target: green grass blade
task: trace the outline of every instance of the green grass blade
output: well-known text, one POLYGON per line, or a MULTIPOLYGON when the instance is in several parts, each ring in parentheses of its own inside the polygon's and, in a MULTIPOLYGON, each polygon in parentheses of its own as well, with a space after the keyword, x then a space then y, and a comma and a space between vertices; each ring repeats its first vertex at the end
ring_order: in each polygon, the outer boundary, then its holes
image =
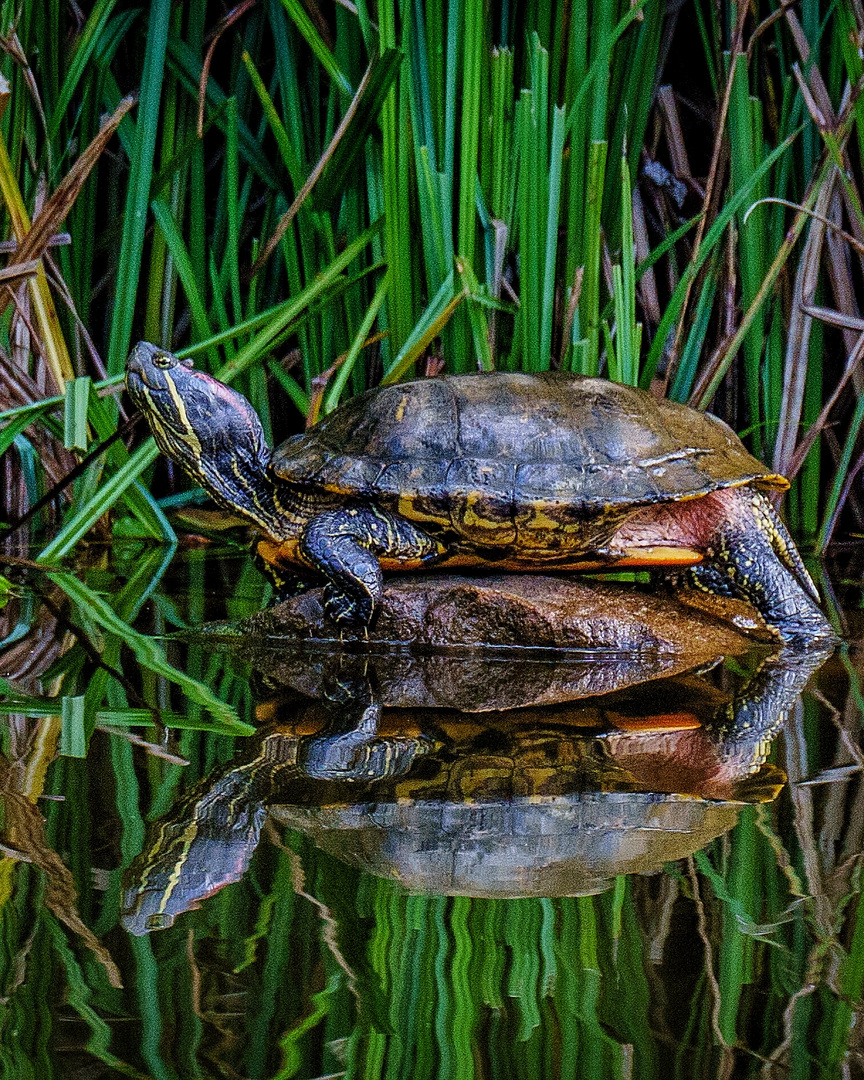
POLYGON ((385 273, 380 281, 372 300, 345 359, 334 380, 331 388, 325 399, 322 410, 325 415, 336 408, 352 371, 353 367, 376 318, 386 296, 389 285, 389 273, 385 273))
POLYGON ((275 105, 248 52, 244 51, 242 59, 250 79, 264 111, 265 117, 273 135, 281 157, 295 187, 298 191, 304 184, 304 167, 297 149, 293 144, 276 109, 275 105))
POLYGON ((850 423, 839 462, 837 463, 816 545, 817 554, 824 552, 831 537, 834 528, 841 495, 846 487, 848 474, 857 440, 864 421, 864 393, 858 399, 854 413, 850 423))
POLYGON ((356 109, 347 128, 328 161, 312 194, 312 204, 318 210, 331 210, 348 189, 357 162, 364 152, 367 138, 371 134, 388 95, 401 69, 404 57, 399 49, 387 48, 381 54, 374 57, 362 93, 358 90, 356 109))
POLYGON ((309 396, 289 373, 283 370, 279 364, 269 361, 267 366, 271 373, 303 417, 308 416, 311 404, 309 396))
MULTIPOLYGON (((218 718, 204 719, 189 716, 169 709, 116 707, 96 710, 94 714, 94 724, 103 728, 114 728, 123 729, 141 727, 152 727, 156 721, 166 727, 178 730, 205 731, 224 735, 255 734, 255 727, 233 719, 228 725, 218 718)), ((64 698, 28 697, 8 692, 0 681, 0 693, 4 697, 0 704, 0 716, 15 715, 32 718, 51 716, 64 717, 64 698)))
MULTIPOLYGON (((37 419, 39 414, 38 409, 32 406, 26 406, 19 410, 9 410, 9 413, 17 413, 17 415, 10 416, 9 420, 0 432, 0 455, 4 454, 15 442, 18 437, 37 419)), ((56 400, 53 405, 56 407, 56 400)))
MULTIPOLYGON (((800 132, 796 131, 769 153, 735 195, 726 203, 716 219, 706 233, 696 258, 689 262, 663 315, 644 366, 640 384, 646 388, 655 374, 661 351, 666 347, 667 338, 680 312, 683 301, 689 287, 719 241, 735 214, 746 203, 757 183, 790 147, 800 132)), ((700 407, 707 407, 707 402, 700 407)))
POLYGON ((483 307, 478 301, 480 294, 480 287, 472 268, 460 259, 456 259, 456 268, 463 283, 463 290, 467 296, 467 306, 469 321, 471 327, 478 367, 482 371, 490 371, 494 368, 489 337, 489 328, 483 307))
POLYGON ((600 292, 602 252, 601 216, 607 148, 606 142, 591 141, 589 152, 587 203, 585 218, 585 270, 581 295, 578 308, 581 333, 588 343, 587 365, 580 373, 595 376, 599 373, 600 311, 600 292))
POLYGON ((135 145, 131 161, 120 253, 118 261, 113 314, 108 350, 108 371, 117 374, 123 368, 130 345, 141 266, 161 102, 160 98, 172 5, 170 0, 154 0, 151 5, 136 127, 135 145))
POLYGON ((77 39, 74 54, 52 113, 48 128, 48 137, 50 142, 54 141, 67 114, 68 107, 83 76, 114 9, 118 0, 97 0, 89 14, 86 22, 77 39))
MULTIPOLYGON (((211 338, 212 331, 203 298, 200 293, 189 253, 180 231, 168 205, 163 200, 155 199, 151 204, 152 213, 169 249, 175 269, 182 283, 189 306, 195 337, 202 341, 211 338)), ((219 364, 218 352, 213 349, 209 351, 211 362, 214 366, 219 364)))
MULTIPOLYGON (((384 225, 384 254, 391 276, 391 284, 386 303, 386 324, 390 334, 387 349, 399 350, 408 338, 415 316, 414 282, 411 261, 410 211, 407 158, 410 143, 407 123, 403 125, 401 113, 403 101, 407 99, 404 74, 386 96, 381 112, 382 145, 380 194, 383 201, 384 225)), ((383 0, 379 5, 380 50, 397 47, 395 0, 383 0)))
POLYGON ((66 389, 64 416, 64 444, 67 449, 78 449, 86 452, 88 445, 88 414, 91 384, 90 376, 83 376, 67 382, 66 389))
MULTIPOLYGON (((148 439, 100 489, 94 498, 76 510, 55 536, 37 556, 37 561, 50 564, 68 554, 74 546, 93 526, 98 519, 113 506, 120 495, 124 493, 157 458, 159 452, 153 439, 148 439)), ((174 535, 166 519, 165 523, 167 535, 174 535)))
MULTIPOLYGON (((626 13, 610 33, 605 43, 606 47, 602 50, 598 49, 571 105, 567 117, 566 134, 568 135, 584 107, 584 103, 590 93, 594 94, 594 83, 602 79, 609 62, 609 54, 628 26, 635 20, 639 19, 643 8, 649 0, 638 0, 635 4, 629 7, 626 13)), ((595 110, 593 115, 599 116, 599 111, 595 110)))
POLYGON ((541 362, 544 370, 550 366, 552 351, 552 340, 555 305, 555 290, 561 185, 565 135, 564 109, 556 107, 553 111, 553 120, 549 153, 548 203, 546 209, 544 267, 543 273, 541 319, 542 336, 541 343, 541 362))
POLYGON ((355 93, 350 81, 340 67, 331 51, 324 42, 314 24, 306 12, 299 0, 281 0, 283 6, 299 31, 309 45, 316 57, 342 92, 350 98, 355 93))
POLYGON ((397 382, 407 373, 426 347, 441 331, 466 295, 466 291, 455 292, 455 271, 451 272, 408 337, 392 364, 386 371, 381 381, 381 386, 397 382))
POLYGON ((240 722, 233 708, 216 697, 208 687, 173 667, 167 660, 163 651, 154 640, 139 633, 117 615, 103 599, 72 575, 64 572, 51 572, 47 576, 74 602, 79 606, 85 616, 110 633, 115 635, 131 649, 140 663, 149 670, 178 685, 190 700, 200 705, 217 718, 221 725, 241 734, 249 733, 249 726, 240 722))
POLYGON ((291 302, 278 309, 270 320, 242 350, 217 373, 222 381, 230 382, 240 373, 265 354, 276 337, 316 298, 326 291, 347 266, 366 248, 382 227, 383 222, 380 218, 347 246, 343 252, 309 285, 294 297, 291 302))
POLYGON ((463 103, 460 129, 459 202, 457 255, 473 268, 476 227, 475 192, 479 144, 480 116, 480 87, 483 40, 483 0, 464 0, 462 52, 463 50, 463 82, 462 87, 463 103))
MULTIPOLYGON (((168 40, 169 67, 181 80, 191 98, 197 102, 199 82, 201 74, 201 63, 185 42, 173 35, 168 40)), ((276 191, 281 187, 279 177, 261 147, 259 141, 245 122, 238 120, 238 136, 239 146, 245 159, 268 186, 276 191)), ((206 94, 207 100, 216 111, 214 118, 219 127, 224 129, 228 124, 227 113, 224 108, 228 95, 216 84, 211 74, 207 86, 206 94)))
POLYGON ((86 756, 85 717, 85 698, 83 694, 78 696, 62 696, 61 701, 61 730, 59 750, 60 755, 82 758, 86 756))

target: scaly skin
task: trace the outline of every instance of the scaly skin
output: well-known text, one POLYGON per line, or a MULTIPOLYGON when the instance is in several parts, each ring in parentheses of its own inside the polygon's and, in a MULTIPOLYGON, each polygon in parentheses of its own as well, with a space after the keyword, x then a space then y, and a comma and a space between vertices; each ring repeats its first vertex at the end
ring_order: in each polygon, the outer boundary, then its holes
POLYGON ((360 505, 316 491, 312 494, 292 485, 274 482, 268 469, 270 455, 258 417, 242 395, 163 350, 140 342, 128 357, 126 382, 131 397, 147 418, 160 449, 178 464, 224 508, 245 514, 270 537, 279 542, 279 566, 289 560, 326 578, 329 584, 325 608, 333 621, 366 626, 384 589, 378 555, 414 567, 439 556, 439 545, 414 524, 380 507, 360 505))

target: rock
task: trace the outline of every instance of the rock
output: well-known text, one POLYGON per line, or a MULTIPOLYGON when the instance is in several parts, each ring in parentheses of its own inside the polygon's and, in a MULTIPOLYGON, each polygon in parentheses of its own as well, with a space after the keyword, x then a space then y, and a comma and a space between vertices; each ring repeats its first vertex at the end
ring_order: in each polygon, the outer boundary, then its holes
MULTIPOLYGON (((731 623, 668 594, 647 592, 635 586, 538 575, 504 575, 480 578, 440 576, 406 577, 390 580, 368 636, 369 644, 475 649, 494 647, 520 647, 624 652, 629 654, 683 652, 712 656, 733 654, 749 648, 749 638, 731 623)), ((253 616, 240 627, 243 633, 301 640, 352 642, 367 640, 362 631, 346 630, 341 635, 323 615, 320 589, 312 589, 253 616)), ((751 610, 744 604, 732 606, 740 614, 751 610)), ((757 631, 755 620, 749 629, 757 631)))
POLYGON ((437 576, 391 580, 367 641, 352 634, 342 643, 322 615, 320 589, 304 593, 246 619, 228 641, 230 649, 273 681, 309 697, 333 698, 344 685, 371 679, 377 700, 388 706, 447 708, 478 712, 551 704, 601 694, 713 664, 728 655, 740 655, 752 649, 753 641, 726 622, 687 606, 672 594, 654 594, 626 585, 545 576, 513 575, 479 579, 437 576))

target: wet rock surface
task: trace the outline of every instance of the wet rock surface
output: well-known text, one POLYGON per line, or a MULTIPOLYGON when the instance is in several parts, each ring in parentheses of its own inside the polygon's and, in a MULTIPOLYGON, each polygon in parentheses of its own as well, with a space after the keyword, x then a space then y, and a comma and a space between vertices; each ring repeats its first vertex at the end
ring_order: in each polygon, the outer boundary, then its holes
POLYGON ((711 665, 725 656, 746 654, 755 641, 731 623, 687 605, 673 594, 648 592, 629 585, 530 575, 478 579, 436 576, 398 579, 389 584, 368 640, 352 632, 342 643, 321 612, 321 590, 306 592, 248 618, 227 643, 232 652, 253 665, 270 683, 289 687, 305 696, 333 699, 353 682, 371 681, 378 701, 389 706, 452 708, 471 713, 567 702, 711 665))
MULTIPOLYGON (((713 656, 733 654, 748 648, 753 638, 769 640, 749 606, 732 601, 716 602, 706 611, 699 595, 650 592, 623 584, 538 575, 504 575, 485 578, 438 576, 391 579, 367 637, 370 644, 468 648, 519 646, 532 648, 669 653, 693 652, 713 656)), ((323 616, 320 589, 310 590, 252 616, 241 625, 242 632, 260 636, 276 636, 301 640, 340 640, 339 630, 323 616)), ((362 631, 345 629, 342 642, 367 641, 362 631)))

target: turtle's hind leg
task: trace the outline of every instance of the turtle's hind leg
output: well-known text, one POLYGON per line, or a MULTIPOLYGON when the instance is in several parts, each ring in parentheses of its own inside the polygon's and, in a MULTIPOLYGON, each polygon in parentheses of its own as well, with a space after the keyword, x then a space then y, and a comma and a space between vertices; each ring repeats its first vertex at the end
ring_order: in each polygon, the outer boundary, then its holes
POLYGON ((802 646, 816 642, 825 643, 836 636, 817 603, 818 594, 787 531, 764 496, 752 488, 744 487, 721 492, 726 515, 717 524, 706 553, 706 561, 689 571, 697 587, 722 595, 736 595, 753 604, 768 625, 784 640, 792 644, 802 646))
POLYGON ((361 626, 368 625, 383 591, 383 578, 379 560, 381 556, 400 561, 422 563, 438 555, 438 544, 411 522, 376 506, 348 505, 318 514, 306 527, 300 540, 300 549, 306 561, 328 579, 323 602, 325 613, 332 621, 361 626))
POLYGON ((746 489, 750 496, 754 515, 761 531, 769 537, 772 548, 779 559, 793 574, 804 589, 819 603, 820 599, 818 591, 785 525, 768 499, 758 491, 746 489))

